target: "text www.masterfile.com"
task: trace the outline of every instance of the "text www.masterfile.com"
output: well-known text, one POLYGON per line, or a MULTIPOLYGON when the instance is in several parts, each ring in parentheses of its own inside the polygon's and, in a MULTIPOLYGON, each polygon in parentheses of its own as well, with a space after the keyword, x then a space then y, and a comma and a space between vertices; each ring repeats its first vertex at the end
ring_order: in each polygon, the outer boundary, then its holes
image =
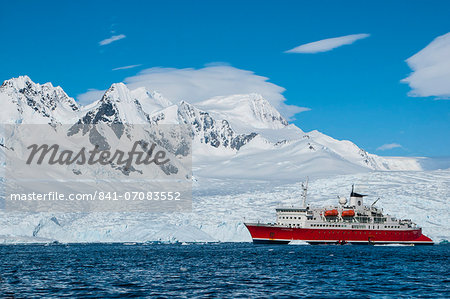
POLYGON ((97 201, 117 201, 121 200, 132 201, 177 201, 181 200, 181 192, 177 191, 140 191, 112 192, 98 191, 87 193, 63 193, 50 191, 52 192, 42 193, 33 192, 27 193, 12 193, 7 197, 12 201, 97 201))

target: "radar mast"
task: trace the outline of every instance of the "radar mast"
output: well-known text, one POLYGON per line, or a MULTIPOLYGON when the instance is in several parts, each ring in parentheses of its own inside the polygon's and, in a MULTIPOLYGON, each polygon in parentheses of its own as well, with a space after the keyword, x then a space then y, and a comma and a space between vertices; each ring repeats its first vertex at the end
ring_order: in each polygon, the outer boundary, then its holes
POLYGON ((305 182, 302 183, 302 196, 301 194, 302 200, 302 204, 303 208, 306 208, 307 191, 308 187, 308 183, 309 177, 307 177, 305 182))

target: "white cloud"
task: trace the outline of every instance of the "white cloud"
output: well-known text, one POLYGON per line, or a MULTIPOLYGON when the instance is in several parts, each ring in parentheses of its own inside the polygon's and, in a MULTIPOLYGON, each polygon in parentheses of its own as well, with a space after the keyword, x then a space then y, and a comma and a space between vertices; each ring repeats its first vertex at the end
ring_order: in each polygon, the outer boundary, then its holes
MULTIPOLYGON (((267 77, 260 76, 251 71, 244 70, 222 64, 213 64, 200 69, 188 68, 183 69, 155 67, 143 70, 136 75, 124 79, 124 83, 131 89, 143 87, 150 91, 156 91, 161 92, 163 96, 174 102, 178 102, 184 100, 192 104, 217 96, 223 96, 237 94, 259 93, 266 99, 287 118, 290 119, 296 114, 311 109, 294 105, 288 105, 285 103, 286 99, 282 94, 285 90, 284 88, 268 81, 267 77)), ((85 93, 78 95, 77 99, 81 104, 85 105, 101 98, 105 90, 91 89, 85 93)))
POLYGON ((430 96, 434 96, 439 99, 450 98, 450 32, 436 38, 428 45, 423 49, 411 57, 406 60, 409 66, 413 71, 409 76, 400 81, 409 84, 412 90, 409 93, 410 96, 420 96, 425 97, 430 96))
POLYGON ((251 71, 244 70, 225 65, 211 65, 200 69, 188 68, 183 69, 171 68, 162 68, 156 67, 147 69, 140 72, 136 75, 125 79, 124 82, 132 89, 143 86, 150 90, 156 90, 160 92, 171 101, 176 102, 183 100, 192 103, 199 102, 215 96, 223 96, 236 94, 259 93, 265 98, 287 118, 291 118, 296 114, 310 109, 293 105, 288 105, 285 103, 286 99, 282 94, 286 89, 270 82, 267 77, 260 76, 251 71))
POLYGON ((118 34, 120 35, 114 35, 109 38, 103 40, 99 42, 99 45, 102 46, 110 44, 113 42, 126 38, 126 35, 122 34, 118 34))
POLYGON ((377 148, 377 150, 381 151, 388 150, 396 148, 402 148, 402 146, 400 144, 396 143, 391 143, 389 144, 385 144, 377 148))
POLYGON ((138 64, 134 65, 131 65, 125 66, 114 68, 111 70, 114 71, 128 69, 129 69, 141 66, 143 64, 138 64))
POLYGON ((370 36, 369 34, 355 34, 351 35, 325 39, 305 44, 299 46, 284 52, 287 53, 316 53, 329 51, 338 47, 351 44, 358 40, 366 38, 370 36))
POLYGON ((87 105, 97 100, 101 99, 106 90, 90 89, 88 91, 84 93, 77 96, 77 100, 79 104, 83 105, 87 105))

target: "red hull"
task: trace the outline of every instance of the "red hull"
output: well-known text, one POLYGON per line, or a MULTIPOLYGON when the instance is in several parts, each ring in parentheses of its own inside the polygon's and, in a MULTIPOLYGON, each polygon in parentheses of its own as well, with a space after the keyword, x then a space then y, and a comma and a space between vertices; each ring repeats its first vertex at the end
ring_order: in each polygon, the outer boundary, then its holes
POLYGON ((434 241, 422 234, 421 229, 401 230, 373 230, 341 229, 327 229, 305 228, 293 228, 270 225, 258 224, 245 224, 249 231, 255 243, 288 243, 294 240, 302 240, 312 244, 340 243, 371 244, 397 244, 432 245, 434 241))

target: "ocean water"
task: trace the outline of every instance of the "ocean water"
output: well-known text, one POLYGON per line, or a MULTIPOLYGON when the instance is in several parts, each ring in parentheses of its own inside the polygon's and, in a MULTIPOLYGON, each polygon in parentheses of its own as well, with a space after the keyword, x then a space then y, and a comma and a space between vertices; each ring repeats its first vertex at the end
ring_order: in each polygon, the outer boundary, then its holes
POLYGON ((35 296, 54 297, 148 297, 152 296, 169 297, 279 297, 300 296, 325 298, 348 297, 448 297, 450 293, 450 246, 428 246, 420 247, 390 246, 334 246, 254 245, 250 243, 224 243, 220 244, 164 245, 80 244, 56 245, 0 245, 0 297, 31 297, 35 296))

